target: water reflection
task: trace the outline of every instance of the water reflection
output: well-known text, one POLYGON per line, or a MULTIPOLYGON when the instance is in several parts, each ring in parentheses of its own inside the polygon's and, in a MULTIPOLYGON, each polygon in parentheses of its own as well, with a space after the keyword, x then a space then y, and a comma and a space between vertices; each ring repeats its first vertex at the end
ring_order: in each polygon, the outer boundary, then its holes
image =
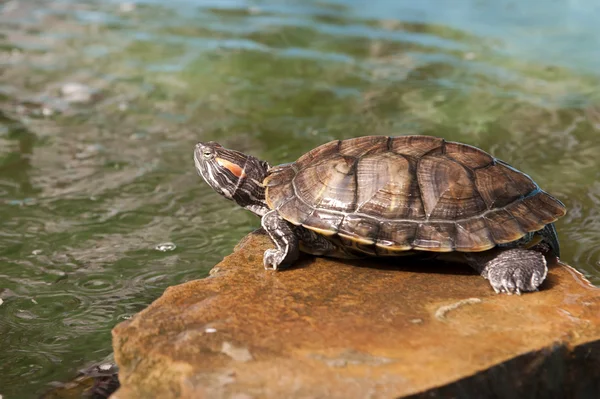
POLYGON ((570 212, 559 224, 564 259, 600 285, 600 189, 599 182, 600 116, 596 68, 600 55, 590 38, 600 38, 595 28, 600 12, 593 1, 557 2, 457 1, 450 10, 437 2, 355 1, 300 2, 188 1, 166 2, 46 1, 9 1, 0 11, 0 30, 6 41, 0 52, 5 65, 0 86, 0 271, 0 365, 0 395, 34 398, 51 381, 67 379, 88 362, 100 360, 110 352, 110 328, 153 301, 167 286, 206 276, 210 267, 226 255, 243 235, 259 225, 254 216, 219 198, 196 176, 190 154, 196 141, 213 139, 276 163, 287 162, 326 140, 370 134, 426 133, 480 146, 531 175, 540 185, 566 203, 570 212))
MULTIPOLYGON (((3 129, 3 133, 0 133, 0 148, 2 148, 0 155, 0 189, 3 197, 8 194, 18 185, 18 190, 25 194, 33 194, 33 188, 29 178, 29 174, 31 167, 30 159, 32 157, 34 144, 36 140, 35 134, 28 130, 27 127, 18 121, 9 117, 0 111, 0 125, 3 129)), ((15 201, 13 205, 21 204, 21 202, 15 201)))

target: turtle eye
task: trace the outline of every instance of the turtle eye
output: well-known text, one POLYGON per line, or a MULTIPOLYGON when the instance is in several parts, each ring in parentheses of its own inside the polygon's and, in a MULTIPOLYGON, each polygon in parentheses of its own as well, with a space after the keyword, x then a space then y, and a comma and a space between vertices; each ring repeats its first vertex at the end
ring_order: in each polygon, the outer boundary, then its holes
POLYGON ((204 158, 209 159, 213 156, 213 152, 210 150, 204 150, 203 153, 204 158))

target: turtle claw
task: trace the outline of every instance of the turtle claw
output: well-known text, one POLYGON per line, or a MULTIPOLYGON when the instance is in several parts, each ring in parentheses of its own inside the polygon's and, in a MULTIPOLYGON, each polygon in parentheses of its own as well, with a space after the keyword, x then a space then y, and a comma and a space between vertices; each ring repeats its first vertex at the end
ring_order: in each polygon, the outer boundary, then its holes
POLYGON ((285 255, 283 252, 276 249, 267 249, 264 253, 263 262, 265 270, 273 270, 273 271, 277 270, 279 266, 282 262, 285 255))

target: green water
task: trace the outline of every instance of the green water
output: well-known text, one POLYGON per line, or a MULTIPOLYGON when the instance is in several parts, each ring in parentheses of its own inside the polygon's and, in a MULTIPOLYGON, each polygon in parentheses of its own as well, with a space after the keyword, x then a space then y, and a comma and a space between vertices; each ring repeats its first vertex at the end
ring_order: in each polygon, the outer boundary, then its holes
POLYGON ((565 202, 570 213, 558 223, 564 258, 600 286, 600 77, 597 73, 600 9, 595 0, 510 2, 506 0, 438 1, 254 1, 232 0, 119 3, 115 1, 5 1, 0 7, 0 294, 0 389, 3 398, 34 398, 52 382, 68 380, 80 368, 111 353, 110 328, 148 305, 169 286, 203 277, 248 232, 259 225, 257 218, 212 193, 195 173, 191 150, 198 140, 214 140, 276 163, 291 161, 312 147, 330 140, 370 134, 426 133, 479 146, 531 175, 544 188, 565 202), (174 242, 174 250, 159 251, 157 245, 174 242))

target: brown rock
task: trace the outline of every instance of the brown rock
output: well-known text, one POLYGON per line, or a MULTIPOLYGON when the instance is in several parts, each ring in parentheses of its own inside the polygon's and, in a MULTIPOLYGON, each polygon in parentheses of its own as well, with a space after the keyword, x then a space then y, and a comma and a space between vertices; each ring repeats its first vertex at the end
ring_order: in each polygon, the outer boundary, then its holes
POLYGON ((461 265, 420 264, 413 260, 342 262, 330 259, 306 257, 294 269, 278 272, 264 271, 262 265, 262 253, 270 244, 265 236, 252 234, 213 270, 210 277, 167 289, 162 297, 132 319, 119 324, 113 331, 115 355, 122 387, 112 396, 119 399, 140 398, 391 398, 411 395, 427 397, 600 397, 600 289, 591 286, 578 272, 563 264, 552 266, 541 291, 520 296, 495 295, 487 281, 461 265))

